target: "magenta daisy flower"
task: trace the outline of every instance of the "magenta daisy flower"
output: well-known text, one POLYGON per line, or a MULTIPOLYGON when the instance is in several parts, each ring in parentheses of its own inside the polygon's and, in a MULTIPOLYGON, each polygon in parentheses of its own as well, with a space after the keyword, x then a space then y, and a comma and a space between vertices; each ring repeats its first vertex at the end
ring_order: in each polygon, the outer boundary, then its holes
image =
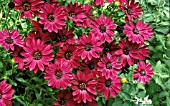
POLYGON ((150 24, 146 25, 143 20, 140 20, 136 23, 134 23, 130 21, 130 23, 125 25, 124 28, 123 33, 127 35, 129 37, 128 39, 134 43, 135 42, 139 44, 140 43, 144 43, 145 40, 147 40, 152 37, 153 32, 150 24))
POLYGON ((153 74, 154 76, 154 70, 153 70, 151 65, 142 61, 143 62, 139 62, 138 64, 138 68, 133 69, 135 70, 133 76, 135 80, 138 80, 138 82, 142 82, 142 83, 146 84, 146 82, 150 82, 150 79, 151 81, 153 74))
POLYGON ((96 87, 97 81, 96 81, 92 79, 93 77, 91 75, 83 73, 84 72, 78 71, 76 76, 75 74, 74 76, 74 80, 72 80, 72 86, 73 94, 72 92, 73 96, 73 100, 78 102, 79 103, 83 102, 84 103, 88 102, 86 101, 92 102, 93 99, 94 101, 95 97, 95 96, 97 93, 95 89, 96 87))
POLYGON ((32 23, 34 30, 38 31, 39 33, 43 35, 43 34, 47 34, 48 32, 49 31, 44 29, 44 24, 40 24, 39 21, 36 21, 32 20, 32 23))
POLYGON ((63 29, 58 31, 58 33, 53 35, 52 34, 52 38, 58 38, 58 41, 57 39, 54 45, 55 46, 60 45, 60 47, 63 47, 65 43, 66 44, 75 44, 76 40, 74 37, 74 33, 73 35, 74 29, 73 28, 69 30, 68 27, 63 27, 63 29))
POLYGON ((68 17, 69 19, 74 21, 75 23, 79 23, 83 22, 84 18, 86 18, 85 10, 84 9, 82 4, 77 4, 79 3, 72 4, 72 2, 68 5, 67 9, 68 17))
POLYGON ((124 11, 125 11, 126 15, 126 16, 125 20, 128 21, 130 21, 134 18, 139 18, 140 14, 141 16, 142 9, 143 8, 139 7, 139 3, 137 1, 135 4, 135 0, 118 0, 120 3, 119 8, 124 11))
POLYGON ((12 106, 12 101, 11 103, 12 97, 13 93, 14 95, 14 90, 12 89, 12 85, 11 84, 7 84, 5 80, 4 80, 0 82, 0 106, 12 106))
POLYGON ((122 39, 120 39, 119 46, 120 48, 115 51, 115 54, 119 56, 121 63, 122 61, 122 66, 124 67, 127 65, 125 64, 132 65, 137 61, 138 58, 139 60, 138 53, 139 53, 138 48, 139 45, 135 44, 137 43, 133 43, 127 40, 125 41, 122 39))
POLYGON ((42 41, 46 42, 44 43, 49 43, 50 41, 50 36, 49 38, 48 34, 44 34, 39 32, 40 31, 32 31, 28 34, 27 35, 27 39, 37 39, 35 40, 40 39, 42 41))
POLYGON ((98 66, 97 63, 99 62, 99 58, 93 58, 90 60, 83 60, 83 63, 82 61, 80 66, 83 71, 84 72, 90 74, 95 78, 96 78, 97 70, 98 66))
POLYGON ((101 58, 101 62, 98 62, 98 71, 101 71, 102 72, 102 76, 105 76, 107 78, 111 78, 116 75, 117 75, 117 73, 121 70, 118 70, 122 67, 120 62, 118 62, 118 58, 117 60, 116 56, 108 54, 107 53, 107 57, 106 55, 101 58))
POLYGON ((65 90, 61 91, 60 90, 57 96, 58 100, 54 102, 54 106, 76 106, 77 104, 73 99, 72 93, 65 90))
POLYGON ((89 60, 93 59, 92 58, 92 57, 97 58, 98 58, 101 56, 97 53, 102 51, 102 47, 100 45, 103 43, 99 41, 97 37, 90 35, 89 36, 83 35, 78 42, 77 49, 78 54, 79 52, 79 57, 80 55, 82 60, 83 60, 87 58, 89 60))
POLYGON ((117 76, 113 76, 112 78, 105 78, 104 76, 100 76, 98 80, 97 88, 96 89, 101 93, 99 94, 103 94, 104 92, 104 96, 107 100, 110 96, 111 94, 112 97, 116 97, 117 93, 119 93, 121 90, 120 89, 122 85, 121 83, 121 79, 117 76))
POLYGON ((114 55, 116 50, 119 48, 118 45, 117 45, 115 40, 111 41, 110 43, 108 42, 106 42, 102 44, 103 48, 103 54, 106 55, 109 53, 112 55, 114 55))
POLYGON ((92 22, 91 26, 93 29, 90 33, 96 36, 99 36, 101 41, 104 42, 106 40, 107 42, 111 42, 112 40, 113 35, 114 37, 114 31, 113 31, 116 27, 115 23, 114 25, 114 20, 111 20, 110 17, 105 17, 103 13, 100 17, 101 18, 96 18, 92 20, 92 22))
POLYGON ((58 29, 62 29, 63 28, 61 27, 66 25, 65 19, 65 15, 63 13, 63 8, 58 6, 47 3, 45 4, 44 5, 42 9, 41 7, 42 12, 43 13, 39 14, 40 18, 39 22, 42 24, 44 24, 44 29, 49 31, 50 32, 54 31, 55 32, 57 33, 58 31, 58 29))
POLYGON ((20 54, 25 58, 23 60, 25 64, 30 70, 30 71, 34 70, 35 74, 38 70, 38 68, 43 71, 44 71, 44 66, 47 65, 48 65, 49 61, 53 60, 54 55, 52 53, 52 47, 49 43, 48 45, 44 44, 44 42, 39 39, 38 40, 32 39, 33 40, 28 40, 26 41, 24 47, 22 48, 26 51, 25 52, 20 54))
POLYGON ((1 43, 2 47, 5 47, 7 51, 11 49, 12 50, 14 50, 14 45, 22 46, 23 42, 21 39, 22 36, 18 34, 20 33, 16 30, 11 30, 9 34, 7 30, 8 29, 4 29, 4 32, 1 32, 0 30, 0 45, 1 43))
POLYGON ((49 69, 46 70, 45 73, 44 79, 49 81, 48 84, 48 86, 51 86, 53 88, 59 89, 61 88, 66 89, 67 86, 71 86, 71 84, 70 80, 72 79, 72 75, 71 73, 72 69, 68 63, 63 61, 55 61, 55 63, 50 65, 49 64, 49 69))
POLYGON ((43 5, 41 4, 45 2, 42 0, 35 0, 37 1, 33 0, 14 0, 15 6, 14 10, 15 9, 16 10, 20 10, 22 13, 20 17, 23 18, 25 16, 27 18, 33 19, 31 18, 33 18, 33 14, 37 14, 40 9, 40 7, 43 5))
POLYGON ((67 45, 63 46, 63 48, 60 48, 58 53, 57 54, 58 58, 57 56, 57 61, 59 59, 60 60, 61 59, 65 61, 70 65, 72 65, 70 66, 75 68, 79 66, 80 65, 78 61, 79 59, 80 61, 80 57, 78 55, 78 51, 77 53, 76 49, 74 45, 65 44, 67 45))

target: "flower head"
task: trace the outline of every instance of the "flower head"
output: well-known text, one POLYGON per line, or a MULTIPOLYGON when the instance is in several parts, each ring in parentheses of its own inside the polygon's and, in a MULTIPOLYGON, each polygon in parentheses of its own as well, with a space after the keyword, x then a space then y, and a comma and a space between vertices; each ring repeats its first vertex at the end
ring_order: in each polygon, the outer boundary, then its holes
POLYGON ((73 29, 68 29, 68 27, 63 27, 63 29, 58 31, 58 33, 56 34, 54 34, 50 37, 57 39, 54 45, 55 46, 60 45, 58 46, 63 47, 65 43, 66 44, 75 44, 76 40, 74 37, 74 33, 73 35, 74 29, 72 28, 73 29))
POLYGON ((16 30, 11 30, 9 34, 7 30, 8 29, 4 29, 4 32, 1 32, 0 30, 0 45, 1 43, 2 47, 5 47, 7 51, 11 49, 13 52, 14 48, 14 45, 22 46, 23 42, 21 39, 22 36, 18 34, 20 33, 16 30))
POLYGON ((83 60, 87 58, 89 60, 93 59, 92 58, 92 57, 97 58, 98 58, 101 56, 97 53, 102 51, 102 47, 101 46, 102 42, 99 41, 98 38, 94 37, 96 36, 88 35, 89 36, 83 35, 78 42, 77 48, 77 52, 79 52, 79 57, 80 55, 82 60, 83 60))
POLYGON ((49 64, 49 61, 53 60, 54 55, 52 53, 52 46, 49 44, 44 44, 44 42, 39 39, 38 40, 32 39, 31 40, 27 40, 25 43, 24 47, 22 48, 26 51, 20 54, 25 58, 23 60, 26 66, 27 67, 31 70, 30 71, 34 70, 35 74, 38 70, 38 68, 43 71, 44 71, 44 66, 49 64))
POLYGON ((146 25, 143 20, 140 20, 136 23, 134 23, 130 21, 130 23, 125 25, 124 28, 123 33, 127 35, 129 37, 128 39, 134 43, 135 43, 135 42, 139 44, 140 43, 144 43, 145 40, 147 40, 152 37, 153 32, 150 24, 146 25))
POLYGON ((107 42, 111 42, 112 40, 113 35, 114 37, 114 31, 113 31, 116 27, 115 23, 114 25, 114 20, 111 20, 110 17, 105 17, 103 13, 100 17, 101 18, 96 18, 92 20, 91 28, 92 26, 93 30, 91 30, 90 34, 91 32, 91 34, 96 36, 100 38, 101 42, 104 42, 106 40, 107 42))
POLYGON ((44 79, 49 81, 48 84, 48 86, 51 86, 53 88, 59 89, 61 88, 66 89, 67 86, 71 86, 71 84, 70 80, 72 79, 72 75, 71 73, 72 69, 68 63, 63 61, 55 61, 55 63, 54 64, 50 64, 49 67, 50 68, 46 70, 45 73, 44 79))
POLYGON ((74 106, 78 104, 73 100, 73 98, 72 93, 65 90, 61 91, 60 90, 57 96, 58 100, 54 102, 54 106, 74 106))
POLYGON ((154 73, 154 70, 153 70, 151 65, 142 61, 138 63, 138 68, 133 69, 135 70, 135 71, 133 75, 135 80, 138 80, 138 82, 142 82, 142 83, 146 84, 146 82, 150 82, 151 79, 154 73))
POLYGON ((43 8, 41 8, 42 12, 43 13, 39 14, 40 18, 39 22, 42 24, 44 24, 44 29, 49 31, 50 32, 54 31, 55 32, 57 33, 58 31, 58 29, 62 29, 62 26, 66 25, 65 19, 65 15, 63 13, 63 7, 61 7, 51 4, 48 3, 44 4, 43 8))
POLYGON ((86 17, 85 11, 82 4, 77 4, 79 3, 72 4, 72 2, 68 5, 67 9, 68 19, 72 20, 76 23, 80 23, 83 22, 86 17))
POLYGON ((68 63, 69 66, 70 64, 70 66, 75 68, 79 66, 79 64, 78 60, 80 60, 80 56, 79 58, 78 53, 76 50, 76 47, 73 45, 66 44, 66 45, 59 49, 59 52, 57 54, 58 58, 56 59, 59 60, 61 59, 68 63))
POLYGON ((72 86, 73 94, 72 92, 73 96, 73 100, 78 102, 79 103, 83 102, 84 103, 88 102, 86 101, 92 102, 93 99, 94 101, 95 97, 95 96, 97 93, 95 89, 96 87, 97 81, 96 81, 92 79, 93 77, 89 74, 84 73, 80 71, 78 71, 77 75, 74 75, 74 80, 72 80, 72 86))
POLYGON ((0 106, 12 106, 12 101, 11 103, 12 97, 13 93, 14 95, 14 90, 12 89, 12 85, 11 84, 7 84, 5 80, 4 80, 0 82, 0 106))
POLYGON ((119 56, 120 58, 121 63, 122 61, 122 66, 125 67, 128 62, 128 65, 133 65, 134 63, 137 59, 135 59, 139 57, 135 54, 139 53, 139 51, 137 49, 138 45, 137 44, 133 44, 133 43, 127 40, 125 42, 122 38, 119 43, 119 47, 121 47, 115 51, 115 54, 119 56))
POLYGON ((31 18, 33 18, 33 14, 37 14, 40 9, 40 8, 43 2, 44 4, 44 1, 40 0, 35 0, 37 1, 31 0, 14 0, 15 6, 14 10, 15 9, 16 10, 20 10, 22 13, 20 17, 23 18, 25 16, 27 18, 33 19, 31 18))
POLYGON ((125 20, 128 21, 130 21, 134 18, 139 18, 140 14, 141 16, 142 9, 143 8, 139 7, 139 3, 137 1, 135 4, 135 0, 118 0, 120 3, 119 8, 124 11, 125 11, 126 16, 125 20))
POLYGON ((117 75, 117 73, 121 70, 118 70, 122 67, 120 62, 118 62, 118 58, 117 60, 116 56, 108 54, 106 55, 108 56, 104 56, 101 58, 101 62, 98 62, 98 71, 102 72, 102 76, 105 76, 106 78, 110 78, 116 75, 117 75))
POLYGON ((100 75, 98 81, 97 90, 99 90, 100 94, 103 94, 103 92, 106 99, 107 97, 107 100, 110 96, 111 95, 114 97, 116 97, 117 93, 120 92, 120 89, 122 85, 121 86, 120 78, 117 76, 115 76, 111 78, 105 78, 105 77, 100 75))

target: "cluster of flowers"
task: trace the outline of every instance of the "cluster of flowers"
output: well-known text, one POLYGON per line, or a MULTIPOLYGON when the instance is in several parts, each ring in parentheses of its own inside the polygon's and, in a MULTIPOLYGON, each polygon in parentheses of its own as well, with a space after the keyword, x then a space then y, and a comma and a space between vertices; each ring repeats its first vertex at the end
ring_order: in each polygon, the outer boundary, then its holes
MULTIPOLYGON (((60 3, 55 0, 14 0, 15 6, 15 10, 20 10, 22 13, 21 18, 31 18, 34 30, 32 31, 23 39, 18 30, 11 30, 9 33, 5 28, 3 32, 0 31, 0 44, 7 49, 6 50, 11 52, 11 56, 15 57, 15 61, 18 65, 18 68, 22 70, 26 69, 31 71, 33 70, 36 74, 39 69, 45 73, 44 79, 48 81, 48 86, 58 89, 62 88, 63 90, 58 93, 58 100, 54 102, 55 106, 65 105, 68 106, 72 106, 86 104, 90 106, 95 106, 98 104, 93 100, 95 100, 98 90, 100 94, 104 94, 104 97, 108 99, 110 96, 116 97, 116 94, 121 91, 120 89, 122 85, 117 73, 120 73, 123 68, 137 64, 139 68, 135 68, 134 75, 134 79, 145 84, 145 83, 150 81, 153 75, 152 66, 144 61, 148 56, 149 50, 144 43, 147 40, 152 37, 153 32, 149 24, 145 24, 143 20, 139 20, 135 23, 133 19, 137 18, 141 15, 142 9, 140 8, 138 3, 133 0, 118 0, 120 9, 124 11, 126 15, 125 21, 127 22, 124 26, 123 33, 127 36, 126 39, 120 37, 120 41, 117 43, 112 39, 114 36, 114 31, 117 27, 111 17, 107 17, 103 14, 99 17, 93 17, 92 12, 92 6, 88 4, 84 5, 76 3, 75 4, 71 3, 67 6, 61 6, 60 3), (76 39, 74 33, 74 29, 68 29, 66 21, 71 19, 77 27, 92 28, 88 35, 83 34, 79 39, 76 39), (55 55, 53 52, 53 48, 57 46, 59 47, 59 51, 55 55), (66 88, 71 85, 71 92, 67 92, 66 88), (39 20, 33 20, 34 16, 38 16, 39 20)), ((94 4, 103 6, 104 0, 95 0, 94 4)), ((0 89, 0 99, 3 98, 3 90, 0 89)), ((107 2, 111 3, 115 0, 106 0, 107 2)), ((13 90, 9 93, 12 94, 13 90)))

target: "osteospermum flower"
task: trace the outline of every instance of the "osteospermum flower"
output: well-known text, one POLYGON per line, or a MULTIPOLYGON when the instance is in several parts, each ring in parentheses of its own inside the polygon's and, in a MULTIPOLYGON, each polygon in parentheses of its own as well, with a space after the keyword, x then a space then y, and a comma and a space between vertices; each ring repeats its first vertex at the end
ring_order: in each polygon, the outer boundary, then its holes
POLYGON ((150 82, 150 80, 151 80, 154 73, 154 70, 153 70, 151 65, 148 63, 146 63, 142 61, 143 62, 139 62, 138 64, 138 68, 133 69, 135 70, 133 76, 135 80, 138 80, 138 82, 142 82, 142 83, 146 84, 146 82, 150 82))
POLYGON ((44 66, 49 64, 49 61, 53 60, 54 55, 52 53, 52 46, 49 44, 44 44, 44 42, 39 39, 38 40, 32 39, 31 40, 27 40, 25 43, 24 47, 22 48, 26 51, 25 52, 20 54, 24 57, 23 61, 24 61, 26 66, 30 69, 30 71, 34 70, 35 74, 38 70, 38 68, 42 71, 44 71, 44 66))
POLYGON ((139 53, 138 49, 138 45, 135 43, 133 43, 127 40, 125 41, 122 39, 120 39, 119 46, 120 48, 115 51, 115 54, 119 56, 121 63, 122 61, 122 66, 124 67, 127 65, 125 64, 132 65, 137 61, 138 58, 139 60, 138 53, 139 53))
POLYGON ((11 30, 9 34, 7 30, 8 29, 4 29, 4 32, 1 32, 0 30, 0 45, 1 43, 2 47, 5 47, 7 51, 11 49, 12 50, 14 50, 14 45, 17 45, 22 46, 23 42, 21 39, 22 36, 18 34, 20 33, 16 30, 11 30))
POLYGON ((12 86, 11 84, 7 84, 5 80, 4 80, 0 82, 0 106, 12 106, 12 101, 11 103, 13 92, 14 94, 14 89, 13 91, 12 86))
POLYGON ((56 99, 58 100, 54 102, 54 106, 76 106, 77 104, 73 99, 72 93, 65 90, 61 91, 60 90, 57 96, 58 99, 56 99))
POLYGON ((117 45, 115 40, 111 41, 110 43, 108 42, 103 43, 102 46, 104 47, 103 50, 103 54, 106 55, 109 53, 112 55, 114 55, 114 52, 119 48, 118 45, 117 45))
POLYGON ((50 32, 54 31, 55 32, 57 33, 58 31, 58 29, 62 29, 62 26, 66 25, 65 19, 65 15, 63 13, 63 7, 59 7, 59 6, 47 3, 45 4, 44 5, 42 9, 41 7, 42 12, 43 13, 39 14, 40 18, 39 22, 42 24, 44 24, 44 29, 49 31, 50 32))
POLYGON ((140 20, 136 23, 134 23, 130 21, 130 23, 125 25, 124 28, 123 33, 127 35, 129 37, 128 39, 134 43, 134 42, 139 43, 144 43, 145 40, 147 40, 152 37, 153 32, 150 24, 146 25, 148 24, 145 24, 143 20, 140 20))
POLYGON ((111 95, 113 96, 111 97, 116 97, 117 93, 119 93, 121 90, 120 89, 122 85, 121 83, 121 79, 117 76, 115 76, 111 78, 106 78, 103 76, 99 76, 97 87, 97 90, 101 93, 99 94, 103 94, 104 92, 104 97, 108 99, 110 96, 111 95))
POLYGON ((83 60, 87 58, 89 60, 93 59, 92 58, 92 57, 97 58, 98 58, 101 56, 97 53, 102 51, 102 47, 100 45, 103 43, 99 41, 97 37, 91 35, 85 36, 87 35, 83 35, 78 42, 77 49, 78 54, 79 52, 79 57, 80 55, 82 60, 83 60))
POLYGON ((84 103, 88 102, 86 101, 92 102, 93 99, 94 101, 95 97, 95 96, 97 93, 95 89, 96 87, 97 81, 96 81, 92 79, 93 77, 89 74, 84 73, 80 71, 78 71, 76 76, 75 74, 74 76, 74 80, 72 80, 72 86, 73 94, 72 92, 73 96, 73 100, 78 102, 79 103, 83 102, 84 103))
POLYGON ((143 8, 139 7, 139 3, 137 1, 135 4, 135 0, 118 0, 120 3, 119 8, 124 11, 125 11, 126 15, 126 16, 125 20, 128 21, 130 21, 134 18, 139 18, 140 14, 141 16, 142 9, 143 8))
POLYGON ((65 44, 67 45, 63 46, 63 48, 60 48, 58 53, 57 54, 58 58, 57 56, 57 60, 60 60, 61 59, 67 62, 70 66, 75 68, 79 66, 79 64, 78 60, 80 60, 80 56, 79 58, 78 53, 76 50, 76 49, 74 45, 65 44))
POLYGON ((58 38, 55 43, 54 46, 60 45, 58 46, 63 47, 65 43, 66 44, 75 44, 76 43, 76 39, 74 37, 74 33, 73 35, 74 29, 72 28, 73 29, 68 29, 68 27, 63 27, 63 29, 58 31, 58 33, 51 36, 53 38, 58 38))
POLYGON ((114 20, 111 20, 110 17, 105 17, 103 13, 100 17, 101 18, 96 18, 92 20, 91 27, 94 29, 90 31, 90 33, 98 37, 100 37, 101 42, 104 42, 106 40, 107 42, 111 42, 112 40, 113 35, 114 37, 114 31, 113 31, 116 27, 115 23, 114 25, 114 20))
POLYGON ((98 62, 98 71, 102 72, 102 76, 105 76, 107 78, 111 78, 116 75, 117 75, 117 73, 121 70, 118 70, 122 67, 120 62, 118 62, 118 58, 117 60, 116 56, 108 54, 106 55, 108 56, 104 56, 101 58, 101 62, 98 62))
POLYGON ((75 23, 79 23, 83 22, 84 18, 86 18, 85 10, 84 9, 82 4, 77 4, 79 3, 72 4, 72 2, 68 5, 67 9, 68 17, 69 19, 74 21, 75 23))
POLYGON ((44 4, 44 1, 42 0, 35 0, 37 1, 33 0, 14 0, 15 6, 14 10, 15 9, 16 10, 20 10, 22 13, 20 17, 23 18, 25 16, 27 18, 33 19, 31 18, 33 18, 33 14, 37 14, 40 9, 40 8, 43 2, 44 4))
POLYGON ((40 39, 42 41, 46 42, 44 43, 49 43, 50 41, 50 36, 49 38, 48 34, 44 34, 39 32, 40 31, 32 31, 28 34, 27 35, 27 40, 28 38, 31 39, 37 39, 35 40, 40 39))
POLYGON ((72 75, 71 73, 72 69, 68 63, 63 61, 55 61, 55 63, 50 65, 49 64, 49 69, 46 70, 45 73, 44 79, 49 81, 48 84, 48 86, 52 86, 50 87, 59 89, 61 88, 66 89, 67 86, 71 86, 71 84, 70 80, 72 79, 72 75))

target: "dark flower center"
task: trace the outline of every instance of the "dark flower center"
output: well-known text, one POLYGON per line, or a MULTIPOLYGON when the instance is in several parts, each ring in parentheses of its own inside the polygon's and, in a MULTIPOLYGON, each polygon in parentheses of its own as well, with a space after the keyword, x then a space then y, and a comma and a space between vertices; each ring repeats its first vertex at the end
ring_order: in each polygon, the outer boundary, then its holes
POLYGON ((79 86, 79 87, 81 90, 85 90, 86 88, 86 84, 85 83, 81 83, 79 86))
POLYGON ((2 98, 2 94, 0 92, 0 100, 2 98))
POLYGON ((61 98, 59 102, 60 105, 65 105, 66 104, 66 100, 63 98, 61 98))
POLYGON ((24 3, 23 6, 24 11, 27 11, 31 9, 31 7, 29 3, 24 3))
POLYGON ((89 106, 88 103, 89 105, 88 101, 85 103, 84 104, 82 101, 81 106, 89 106))
POLYGON ((56 74, 55 74, 57 79, 61 79, 62 77, 62 72, 59 70, 57 70, 56 74))
POLYGON ((44 0, 45 2, 49 2, 50 4, 51 0, 44 0))
POLYGON ((49 32, 48 31, 44 29, 44 25, 42 24, 41 23, 40 27, 43 33, 49 32))
POLYGON ((109 52, 110 50, 110 48, 109 47, 105 47, 103 51, 105 54, 109 52))
POLYGON ((142 76, 145 76, 146 74, 143 68, 140 72, 141 77, 142 76))
POLYGON ((53 14, 49 14, 48 17, 48 19, 50 22, 54 22, 55 18, 53 14))
POLYGON ((130 14, 132 14, 132 10, 131 9, 127 9, 128 14, 132 15, 130 14))
POLYGON ((68 60, 70 60, 72 56, 72 53, 70 52, 66 52, 65 54, 65 58, 68 60))
POLYGON ((8 5, 9 8, 12 9, 16 6, 15 5, 14 2, 10 2, 8 5))
POLYGON ((60 39, 63 43, 64 42, 67 40, 66 36, 61 36, 60 39))
POLYGON ((124 50, 124 54, 127 55, 129 55, 130 51, 128 48, 125 48, 124 50))
POLYGON ((106 62, 106 68, 108 69, 112 69, 112 65, 109 61, 107 64, 106 62))
POLYGON ((106 33, 106 27, 103 25, 101 25, 100 28, 100 32, 104 33, 105 31, 106 33))
POLYGON ((70 17, 75 18, 76 14, 75 16, 75 13, 70 13, 70 17))
POLYGON ((133 33, 135 34, 139 34, 139 31, 135 28, 134 30, 133 28, 133 33))
POLYGON ((89 62, 88 67, 91 71, 92 70, 95 68, 95 63, 93 62, 89 62))
POLYGON ((105 85, 107 86, 105 87, 110 87, 112 83, 112 81, 110 80, 106 80, 105 85))
POLYGON ((92 45, 88 44, 86 44, 85 49, 86 51, 90 51, 92 49, 92 45))
POLYGON ((8 44, 12 44, 13 43, 13 39, 11 37, 7 37, 5 40, 6 43, 8 44))
POLYGON ((41 58, 42 57, 40 52, 35 52, 33 55, 34 59, 36 60, 40 60, 41 58))

